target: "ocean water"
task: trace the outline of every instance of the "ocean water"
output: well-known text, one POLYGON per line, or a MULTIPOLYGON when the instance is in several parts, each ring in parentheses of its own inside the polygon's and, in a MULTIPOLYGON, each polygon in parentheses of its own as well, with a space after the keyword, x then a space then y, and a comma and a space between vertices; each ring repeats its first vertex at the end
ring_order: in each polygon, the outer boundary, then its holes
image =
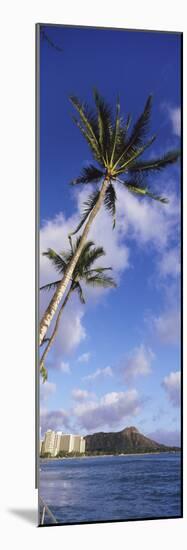
MULTIPOLYGON (((41 460, 40 479, 40 494, 55 516, 58 522, 66 524, 97 521, 122 520, 164 517, 181 517, 181 453, 172 454, 162 453, 154 455, 109 456, 89 457, 79 459, 41 460)), ((51 523, 50 519, 46 514, 45 523, 51 523)))

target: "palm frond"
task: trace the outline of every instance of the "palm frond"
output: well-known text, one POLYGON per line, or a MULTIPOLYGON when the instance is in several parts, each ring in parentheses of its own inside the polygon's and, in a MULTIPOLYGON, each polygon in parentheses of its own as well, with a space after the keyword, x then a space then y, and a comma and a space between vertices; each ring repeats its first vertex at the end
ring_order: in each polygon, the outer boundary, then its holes
POLYGON ((117 144, 120 137, 120 131, 119 133, 120 127, 120 104, 118 99, 116 106, 116 115, 115 124, 112 135, 112 149, 110 161, 111 167, 113 162, 113 161, 117 144))
POLYGON ((98 273, 102 273, 109 270, 112 270, 112 267, 98 267, 96 268, 90 269, 87 271, 85 271, 86 275, 89 275, 93 273, 93 274, 96 273, 96 274, 98 273))
POLYGON ((70 96, 70 100, 72 104, 79 114, 80 117, 85 127, 90 134, 96 141, 98 144, 98 138, 97 131, 98 133, 97 121, 95 113, 89 109, 85 102, 81 104, 80 100, 75 96, 70 96))
POLYGON ((135 124, 130 137, 129 138, 129 142, 126 147, 130 147, 134 142, 134 145, 138 146, 142 144, 142 142, 145 138, 146 137, 149 126, 150 119, 152 106, 152 95, 149 95, 149 96, 146 102, 143 113, 140 116, 135 124))
POLYGON ((40 375, 41 373, 43 383, 45 383, 48 377, 48 374, 46 369, 43 363, 40 367, 40 375))
POLYGON ((71 184, 73 185, 80 184, 84 184, 96 182, 100 181, 104 174, 101 170, 97 169, 94 165, 90 164, 92 165, 83 168, 81 173, 79 177, 72 180, 71 184))
POLYGON ((161 196, 157 195, 156 195, 148 190, 147 189, 146 195, 155 200, 160 202, 164 204, 168 204, 169 203, 169 199, 166 197, 161 196))
POLYGON ((152 170, 158 171, 164 168, 169 165, 173 164, 174 163, 179 159, 180 155, 180 151, 176 150, 167 153, 161 157, 147 161, 142 161, 134 163, 133 164, 129 166, 129 170, 133 172, 135 172, 142 171, 140 172, 152 170))
POLYGON ((86 202, 85 200, 84 206, 84 210, 81 221, 80 222, 75 230, 69 234, 70 239, 71 237, 71 236, 76 234, 81 228, 84 224, 94 207, 99 197, 100 191, 95 191, 97 192, 93 192, 88 198, 86 202))
POLYGON ((40 290, 45 290, 50 291, 52 289, 56 289, 58 285, 61 281, 61 279, 57 281, 55 281, 51 283, 46 284, 40 287, 40 290))
MULTIPOLYGON (((94 247, 94 241, 90 240, 88 242, 87 240, 84 246, 83 245, 82 253, 81 253, 84 257, 86 253, 90 250, 93 245, 94 247)), ((81 240, 81 234, 80 236, 76 238, 76 242, 74 246, 74 251, 75 253, 78 248, 81 240)))
POLYGON ((76 117, 73 116, 72 118, 77 127, 79 128, 83 136, 86 140, 88 144, 95 159, 96 159, 99 164, 103 165, 102 158, 102 156, 99 144, 96 140, 85 128, 76 117))
POLYGON ((111 144, 112 128, 112 115, 110 106, 108 106, 106 102, 100 95, 96 89, 94 89, 93 94, 94 92, 94 97, 97 111, 98 119, 99 141, 103 156, 107 163, 107 159, 105 154, 107 149, 110 149, 111 144))
POLYGON ((117 171, 118 175, 119 173, 123 173, 128 167, 128 171, 129 170, 134 161, 145 152, 145 150, 151 146, 155 140, 156 139, 156 135, 153 135, 143 146, 136 149, 134 153, 128 158, 128 161, 127 158, 123 164, 123 157, 122 157, 120 165, 120 169, 118 170, 117 171))
POLYGON ((169 202, 167 198, 155 194, 150 191, 148 187, 144 187, 140 185, 137 185, 136 182, 132 181, 127 181, 117 180, 121 183, 131 192, 136 194, 144 196, 148 196, 153 199, 162 203, 166 204, 169 202))
POLYGON ((84 304, 86 303, 83 293, 82 288, 79 282, 76 282, 74 285, 73 289, 77 291, 79 296, 80 301, 83 305, 84 304))
POLYGON ((61 250, 59 254, 60 255, 62 259, 65 263, 67 265, 71 259, 72 255, 72 251, 73 253, 72 249, 70 250, 61 250))
MULTIPOLYGON (((83 273, 89 269, 97 259, 101 258, 100 257, 105 255, 105 251, 104 251, 103 247, 94 247, 94 248, 82 256, 82 259, 83 273)), ((78 266, 79 272, 81 272, 81 265, 78 266)))
POLYGON ((50 259, 52 263, 59 273, 63 274, 67 267, 67 264, 61 256, 55 252, 52 248, 47 248, 49 249, 45 252, 43 252, 43 256, 49 257, 47 258, 50 259))
POLYGON ((91 111, 85 103, 81 104, 78 98, 74 96, 70 96, 70 100, 72 104, 79 114, 82 124, 74 117, 73 118, 74 121, 79 128, 83 134, 89 145, 93 153, 95 158, 100 162, 102 157, 101 150, 99 141, 98 130, 97 118, 94 111, 91 111))
POLYGON ((136 152, 138 148, 142 146, 147 133, 150 117, 151 113, 152 101, 152 96, 150 95, 147 100, 145 106, 143 113, 140 116, 134 126, 131 134, 124 150, 120 157, 119 157, 115 163, 115 167, 116 166, 120 163, 122 159, 126 159, 127 160, 136 152))
POLYGON ((129 113, 127 116, 126 124, 124 126, 125 138, 128 131, 132 120, 132 117, 129 113))
POLYGON ((121 117, 119 128, 118 127, 117 139, 116 143, 115 152, 113 160, 113 164, 115 165, 120 157, 120 159, 125 149, 127 143, 127 139, 128 129, 129 129, 132 118, 130 114, 129 116, 128 114, 127 119, 125 123, 121 117))
MULTIPOLYGON (((87 241, 83 247, 82 251, 79 258, 73 271, 72 278, 74 280, 81 275, 79 274, 82 273, 84 269, 85 264, 85 260, 90 250, 94 244, 94 242, 90 240, 91 241, 87 241)), ((81 234, 76 240, 76 241, 73 245, 71 237, 70 238, 72 251, 72 255, 71 257, 75 254, 79 246, 81 239, 81 234)))
POLYGON ((113 287, 115 288, 117 285, 113 278, 103 275, 98 274, 98 275, 93 276, 89 277, 86 277, 86 284, 90 285, 94 287, 94 286, 106 288, 113 287))
POLYGON ((104 199, 104 204, 106 208, 112 216, 113 220, 113 228, 115 227, 116 219, 116 193, 114 188, 112 184, 110 183, 107 188, 104 199))
POLYGON ((113 284, 113 279, 106 276, 104 272, 111 270, 111 267, 105 267, 97 266, 92 268, 93 264, 101 257, 105 255, 105 252, 102 246, 95 247, 93 241, 88 241, 84 247, 82 251, 79 259, 74 270, 72 278, 72 283, 73 289, 77 289, 79 293, 81 300, 80 290, 77 286, 80 282, 82 280, 89 284, 97 284, 102 286, 102 280, 105 287, 107 285, 110 286, 113 284))
MULTIPOLYGON (((91 253, 91 249, 94 245, 94 242, 92 241, 87 241, 84 246, 81 253, 79 258, 74 269, 73 274, 73 278, 74 280, 80 277, 81 277, 85 270, 86 262, 88 262, 91 253)), ((77 241, 74 247, 74 253, 75 253, 78 247, 79 242, 81 238, 81 235, 80 237, 77 241)))

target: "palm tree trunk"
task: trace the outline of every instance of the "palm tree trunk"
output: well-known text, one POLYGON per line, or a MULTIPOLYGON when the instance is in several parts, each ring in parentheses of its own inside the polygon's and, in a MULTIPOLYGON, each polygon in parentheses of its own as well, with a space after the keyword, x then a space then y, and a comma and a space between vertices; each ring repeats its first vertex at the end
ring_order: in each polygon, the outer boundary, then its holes
POLYGON ((79 258, 86 241, 91 225, 99 210, 103 202, 105 194, 109 181, 109 177, 106 177, 103 181, 98 199, 93 209, 90 214, 87 222, 83 231, 79 246, 69 265, 61 282, 58 286, 51 301, 44 314, 40 324, 40 346, 44 338, 52 320, 57 310, 59 304, 66 290, 77 262, 79 258))
POLYGON ((73 291, 72 286, 71 286, 60 308, 56 321, 54 329, 46 347, 44 351, 40 360, 40 369, 43 367, 44 363, 44 361, 51 347, 57 333, 61 317, 62 314, 65 306, 70 297, 70 296, 73 291))

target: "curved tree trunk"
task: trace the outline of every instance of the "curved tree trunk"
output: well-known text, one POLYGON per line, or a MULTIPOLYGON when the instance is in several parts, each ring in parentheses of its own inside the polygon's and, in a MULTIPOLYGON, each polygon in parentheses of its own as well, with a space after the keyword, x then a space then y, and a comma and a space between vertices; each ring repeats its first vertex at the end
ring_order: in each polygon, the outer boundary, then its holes
POLYGON ((77 262, 79 258, 86 241, 91 225, 101 206, 103 202, 106 190, 109 182, 109 178, 107 177, 103 181, 98 199, 93 209, 90 214, 87 222, 83 231, 79 246, 69 265, 62 280, 59 284, 57 290, 56 290, 52 299, 44 314, 40 324, 40 336, 39 340, 40 346, 44 338, 52 320, 57 310, 59 304, 66 290, 77 262))
POLYGON ((40 360, 40 368, 41 370, 44 365, 44 361, 50 349, 58 331, 58 329, 62 313, 67 302, 70 297, 70 296, 73 291, 72 286, 71 286, 60 308, 56 321, 55 326, 47 345, 44 351, 40 360))

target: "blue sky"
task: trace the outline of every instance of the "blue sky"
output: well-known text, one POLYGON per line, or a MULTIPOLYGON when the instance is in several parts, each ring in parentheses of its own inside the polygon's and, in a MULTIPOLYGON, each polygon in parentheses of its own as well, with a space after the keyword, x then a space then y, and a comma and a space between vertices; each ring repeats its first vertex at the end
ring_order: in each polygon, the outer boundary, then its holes
MULTIPOLYGON (((110 217, 102 210, 95 222, 90 236, 95 240, 95 244, 103 245, 106 251, 103 265, 112 266, 118 285, 117 289, 103 292, 85 290, 87 301, 86 306, 81 306, 75 296, 67 306, 56 342, 48 357, 48 383, 41 388, 41 417, 43 429, 49 428, 78 431, 83 434, 101 430, 117 430, 129 425, 135 425, 141 432, 149 434, 169 443, 177 443, 180 426, 179 389, 180 378, 179 307, 180 178, 180 166, 175 166, 154 177, 149 183, 171 199, 168 206, 139 199, 118 188, 117 221, 116 230, 112 230, 110 217)), ((180 145, 180 35, 174 34, 46 26, 45 30, 52 41, 63 49, 60 53, 41 37, 41 58, 40 79, 41 83, 40 188, 41 252, 52 246, 57 252, 68 247, 67 233, 75 227, 88 191, 82 187, 74 189, 68 183, 80 173, 81 169, 91 158, 87 145, 72 120, 73 110, 68 98, 72 93, 87 102, 92 103, 92 90, 95 85, 102 95, 115 107, 116 95, 120 95, 121 111, 125 115, 130 112, 135 120, 142 110, 148 95, 153 92, 153 108, 150 133, 158 133, 152 154, 156 155, 180 145)), ((56 275, 47 259, 41 256, 41 283, 50 282, 56 275)), ((50 294, 42 294, 40 309, 44 310, 50 298, 50 294)))

